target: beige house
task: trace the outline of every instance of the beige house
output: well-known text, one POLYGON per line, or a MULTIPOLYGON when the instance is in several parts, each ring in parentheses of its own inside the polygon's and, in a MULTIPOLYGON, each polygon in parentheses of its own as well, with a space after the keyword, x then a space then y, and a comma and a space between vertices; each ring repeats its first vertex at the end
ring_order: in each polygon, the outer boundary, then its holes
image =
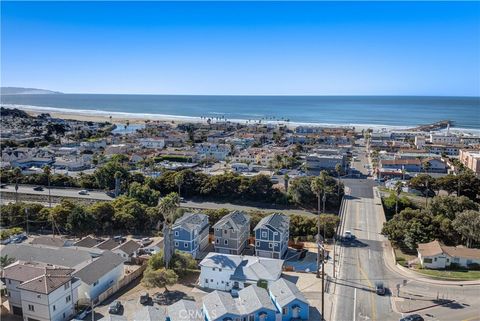
POLYGON ((444 269, 448 267, 453 263, 463 267, 468 267, 472 264, 480 264, 480 249, 467 248, 462 246, 453 247, 451 246, 445 246, 436 240, 429 243, 424 243, 418 244, 418 249, 417 247, 419 261, 422 267, 433 269, 444 269))

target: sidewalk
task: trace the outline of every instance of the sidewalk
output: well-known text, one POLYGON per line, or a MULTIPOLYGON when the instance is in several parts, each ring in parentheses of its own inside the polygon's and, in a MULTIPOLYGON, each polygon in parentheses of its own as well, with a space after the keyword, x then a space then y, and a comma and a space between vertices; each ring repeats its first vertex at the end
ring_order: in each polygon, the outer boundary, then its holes
POLYGON ((392 301, 394 310, 399 313, 411 313, 423 310, 442 305, 451 304, 455 301, 439 297, 426 297, 422 295, 414 294, 409 293, 400 291, 400 296, 392 297, 392 301))

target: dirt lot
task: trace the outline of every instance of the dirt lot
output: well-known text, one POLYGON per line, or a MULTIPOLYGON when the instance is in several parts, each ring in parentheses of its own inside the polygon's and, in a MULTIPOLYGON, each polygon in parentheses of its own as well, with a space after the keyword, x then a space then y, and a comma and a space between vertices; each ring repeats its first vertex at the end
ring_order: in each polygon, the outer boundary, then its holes
MULTIPOLYGON (((140 310, 142 306, 139 301, 139 299, 142 293, 147 292, 151 297, 155 294, 164 292, 164 289, 156 288, 147 288, 141 283, 140 278, 131 283, 128 287, 114 295, 106 301, 95 308, 95 320, 98 320, 104 316, 108 315, 108 310, 109 306, 112 302, 117 300, 121 301, 124 306, 124 315, 128 320, 132 320, 136 311, 140 310)), ((167 288, 171 291, 179 291, 185 294, 185 296, 192 296, 197 302, 201 302, 203 297, 208 293, 194 287, 194 286, 198 279, 199 273, 194 273, 188 277, 181 279, 178 284, 167 288)), ((90 316, 87 316, 86 320, 90 320, 90 316)))

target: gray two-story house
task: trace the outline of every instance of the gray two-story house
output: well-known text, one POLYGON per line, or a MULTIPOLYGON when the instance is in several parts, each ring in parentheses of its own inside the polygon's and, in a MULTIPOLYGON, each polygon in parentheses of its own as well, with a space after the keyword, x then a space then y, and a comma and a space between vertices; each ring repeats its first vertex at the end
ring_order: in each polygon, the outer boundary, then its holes
POLYGON ((178 250, 190 253, 195 258, 197 258, 201 251, 208 246, 209 228, 208 216, 201 213, 187 213, 176 220, 172 227, 175 249, 178 250))
POLYGON ((240 255, 248 244, 248 240, 250 232, 250 216, 242 211, 234 211, 223 217, 214 225, 215 251, 224 254, 233 254, 240 255))
POLYGON ((289 231, 289 216, 279 213, 274 213, 262 219, 257 225, 254 230, 255 236, 255 252, 257 256, 280 259, 284 257, 288 249, 289 231))

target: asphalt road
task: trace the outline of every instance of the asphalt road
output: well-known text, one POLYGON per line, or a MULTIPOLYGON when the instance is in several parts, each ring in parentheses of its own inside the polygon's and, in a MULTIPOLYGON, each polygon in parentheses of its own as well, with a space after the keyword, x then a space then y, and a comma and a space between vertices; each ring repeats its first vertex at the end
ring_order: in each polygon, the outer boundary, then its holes
POLYGON ((335 312, 332 320, 346 321, 367 320, 398 320, 399 316, 392 309, 390 297, 377 295, 375 289, 375 282, 385 282, 388 278, 385 266, 384 268, 382 243, 385 239, 380 233, 381 227, 378 223, 377 211, 374 210, 374 202, 372 189, 374 182, 370 180, 346 180, 346 184, 350 189, 350 196, 346 197, 344 231, 350 230, 355 236, 355 240, 348 242, 343 242, 340 249, 339 274, 336 283, 337 302, 335 312))
MULTIPOLYGON (((52 187, 50 190, 50 195, 53 197, 69 197, 86 199, 97 200, 109 201, 113 199, 104 192, 102 191, 89 191, 87 195, 80 195, 79 192, 83 189, 67 188, 58 188, 52 187)), ((20 194, 25 194, 45 196, 49 196, 49 188, 44 187, 43 191, 35 191, 33 188, 36 186, 24 185, 19 185, 18 192, 20 194)), ((0 192, 6 192, 15 193, 15 185, 8 185, 4 188, 0 189, 0 192)))
MULTIPOLYGON (((350 195, 346 199, 343 231, 350 230, 356 237, 355 241, 342 243, 339 250, 338 271, 334 301, 334 310, 331 320, 338 321, 379 320, 398 320, 405 315, 395 312, 392 297, 392 292, 396 292, 396 284, 402 284, 405 278, 385 265, 384 256, 384 247, 385 237, 380 233, 384 219, 383 211, 376 205, 373 196, 373 187, 376 183, 371 179, 343 179, 344 183, 350 189, 350 195), (388 290, 385 296, 378 296, 374 290, 376 282, 382 282, 388 290)), ((427 309, 416 312, 424 317, 425 321, 453 321, 462 320, 467 321, 480 320, 480 286, 466 286, 427 284, 416 280, 408 279, 405 286, 401 285, 401 290, 404 294, 409 293, 407 300, 415 300, 421 297, 443 297, 456 301, 451 304, 427 309)), ((363 151, 358 151, 360 161, 354 164, 358 171, 364 173, 368 170, 363 166, 367 161, 363 151)))

